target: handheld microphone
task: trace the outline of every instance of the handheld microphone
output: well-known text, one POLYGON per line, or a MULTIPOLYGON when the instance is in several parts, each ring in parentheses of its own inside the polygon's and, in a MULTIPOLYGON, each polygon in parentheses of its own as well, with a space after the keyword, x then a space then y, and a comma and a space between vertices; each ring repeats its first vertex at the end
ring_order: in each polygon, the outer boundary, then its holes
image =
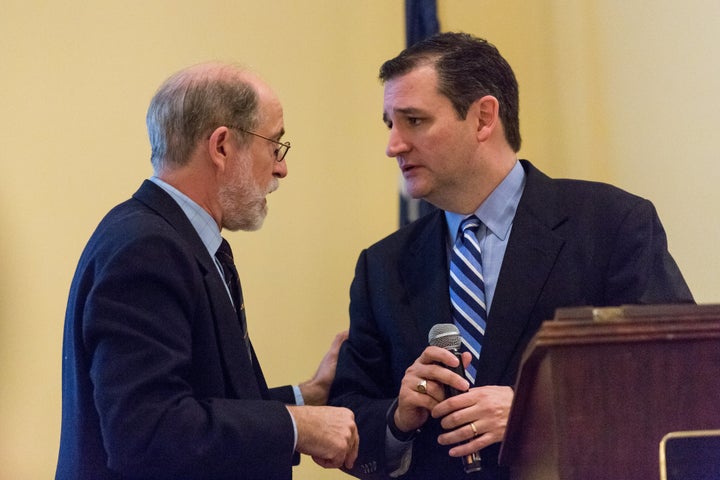
MULTIPOLYGON (((461 337, 458 328, 453 324, 449 323, 435 324, 431 329, 428 335, 428 339, 429 345, 443 348, 453 353, 459 361, 458 367, 453 368, 445 367, 464 378, 466 378, 460 351, 461 343, 461 337)), ((475 452, 462 457, 464 472, 469 473, 476 472, 481 470, 481 458, 479 452, 475 452)), ((445 394, 447 398, 463 393, 452 387, 445 385, 445 394)))

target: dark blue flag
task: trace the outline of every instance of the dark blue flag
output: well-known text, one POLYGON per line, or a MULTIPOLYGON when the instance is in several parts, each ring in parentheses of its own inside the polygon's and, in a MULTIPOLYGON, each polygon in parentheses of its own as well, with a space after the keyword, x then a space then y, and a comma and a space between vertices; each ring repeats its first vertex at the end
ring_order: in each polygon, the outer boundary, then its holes
MULTIPOLYGON (((405 4, 406 20, 406 45, 410 46, 419 41, 438 33, 440 29, 437 14, 436 0, 406 0, 405 4)), ((399 223, 401 227, 434 210, 436 208, 424 200, 414 199, 408 195, 403 186, 400 193, 400 214, 399 223)))
POLYGON ((437 17, 437 13, 436 0, 406 0, 406 46, 410 46, 439 32, 439 23, 437 17))

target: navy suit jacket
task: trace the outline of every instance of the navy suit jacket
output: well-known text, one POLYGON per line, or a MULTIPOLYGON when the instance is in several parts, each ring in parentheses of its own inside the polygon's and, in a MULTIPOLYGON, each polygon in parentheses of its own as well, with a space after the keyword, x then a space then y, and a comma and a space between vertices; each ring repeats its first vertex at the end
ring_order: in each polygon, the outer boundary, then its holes
MULTIPOLYGON (((584 181, 551 179, 523 160, 527 183, 517 209, 488 319, 475 385, 514 385, 522 354, 543 321, 552 319, 558 307, 693 302, 691 293, 667 249, 666 236, 651 202, 608 185, 584 181)), ((341 349, 335 381, 331 393, 331 403, 353 409, 361 438, 359 457, 351 473, 362 478, 388 478, 384 455, 387 411, 398 390, 405 371, 428 345, 428 333, 433 324, 452 323, 448 284, 447 227, 443 211, 436 211, 397 231, 361 253, 351 289, 349 338, 341 349)), ((429 420, 414 441, 412 463, 406 478, 428 479, 506 478, 507 472, 496 466, 500 443, 483 450, 483 473, 469 476, 462 471, 461 460, 447 456, 448 447, 441 447, 436 440, 441 431, 438 421, 429 420)))
POLYGON ((294 402, 290 386, 269 391, 254 352, 248 353, 238 319, 215 264, 190 222, 175 201, 155 184, 146 180, 131 199, 114 208, 100 223, 81 256, 70 291, 65 322, 63 353, 63 412, 57 479, 117 479, 121 478, 174 479, 291 479, 294 433, 291 417, 284 404, 294 402))

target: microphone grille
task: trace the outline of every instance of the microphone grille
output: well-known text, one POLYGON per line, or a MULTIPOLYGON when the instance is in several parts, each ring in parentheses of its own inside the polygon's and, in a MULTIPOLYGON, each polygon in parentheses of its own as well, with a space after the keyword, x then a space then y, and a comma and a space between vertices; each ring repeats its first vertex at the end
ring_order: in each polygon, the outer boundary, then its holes
POLYGON ((429 345, 443 348, 449 350, 458 350, 461 345, 461 337, 458 329, 453 323, 440 323, 442 324, 437 324, 432 327, 428 335, 428 341, 429 345))

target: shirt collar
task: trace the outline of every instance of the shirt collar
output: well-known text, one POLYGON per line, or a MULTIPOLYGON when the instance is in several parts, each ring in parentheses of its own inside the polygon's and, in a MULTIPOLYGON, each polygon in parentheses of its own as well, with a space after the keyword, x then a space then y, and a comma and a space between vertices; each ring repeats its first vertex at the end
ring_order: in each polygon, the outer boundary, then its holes
MULTIPOLYGON (((474 213, 486 227, 489 233, 495 234, 502 242, 507 238, 525 185, 525 173, 520 162, 516 161, 515 165, 504 179, 478 208, 474 213)), ((445 211, 446 220, 448 225, 448 237, 451 245, 454 243, 460 224, 468 215, 445 211)))
POLYGON ((156 176, 152 176, 149 180, 156 184, 165 191, 173 198, 183 211, 195 229, 209 253, 211 257, 214 257, 222 241, 220 231, 215 221, 208 212, 201 207, 186 195, 171 185, 165 182, 156 176))

